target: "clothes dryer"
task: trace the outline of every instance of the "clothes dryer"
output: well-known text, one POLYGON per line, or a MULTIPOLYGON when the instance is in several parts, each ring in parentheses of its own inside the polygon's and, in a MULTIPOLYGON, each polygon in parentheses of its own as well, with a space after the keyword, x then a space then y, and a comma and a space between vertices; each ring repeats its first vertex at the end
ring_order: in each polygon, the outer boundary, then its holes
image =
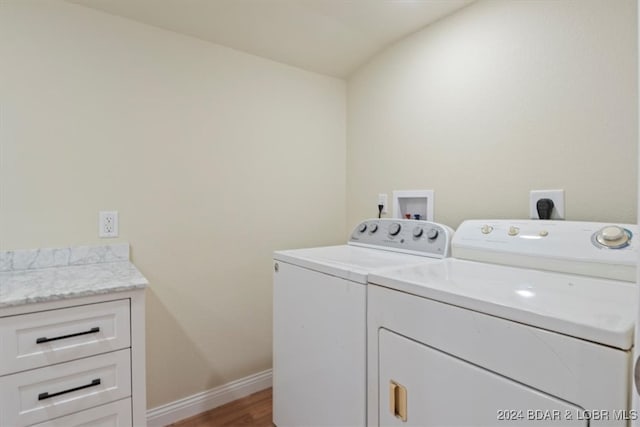
POLYGON ((565 221, 529 221, 484 220, 464 222, 457 230, 452 243, 452 257, 428 264, 395 269, 369 275, 368 300, 368 422, 370 426, 416 426, 611 425, 626 425, 638 416, 630 410, 631 364, 637 296, 636 274, 637 252, 637 226, 565 221))

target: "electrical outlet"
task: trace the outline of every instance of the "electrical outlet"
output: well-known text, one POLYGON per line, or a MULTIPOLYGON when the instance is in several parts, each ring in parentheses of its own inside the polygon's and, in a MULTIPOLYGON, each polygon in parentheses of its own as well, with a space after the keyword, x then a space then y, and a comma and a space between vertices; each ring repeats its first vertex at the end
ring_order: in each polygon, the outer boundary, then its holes
POLYGON ((118 211, 99 211, 99 237, 106 238, 118 237, 118 211))
POLYGON ((551 217, 552 220, 559 219, 565 219, 565 209, 564 190, 560 189, 556 190, 534 190, 530 191, 530 205, 529 209, 530 213, 529 215, 531 219, 539 219, 536 205, 538 200, 547 198, 552 200, 554 204, 551 217))
POLYGON ((383 205, 382 214, 386 214, 387 213, 388 199, 388 195, 385 193, 382 193, 378 194, 378 205, 383 205))

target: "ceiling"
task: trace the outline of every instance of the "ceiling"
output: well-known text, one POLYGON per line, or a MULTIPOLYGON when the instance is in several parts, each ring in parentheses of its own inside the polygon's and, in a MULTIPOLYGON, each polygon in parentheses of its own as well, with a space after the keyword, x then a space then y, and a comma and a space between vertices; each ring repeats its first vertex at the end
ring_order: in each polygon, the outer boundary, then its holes
POLYGON ((315 72, 345 78, 372 56, 392 43, 472 2, 474 0, 67 0, 71 2, 169 30, 188 35, 315 72))

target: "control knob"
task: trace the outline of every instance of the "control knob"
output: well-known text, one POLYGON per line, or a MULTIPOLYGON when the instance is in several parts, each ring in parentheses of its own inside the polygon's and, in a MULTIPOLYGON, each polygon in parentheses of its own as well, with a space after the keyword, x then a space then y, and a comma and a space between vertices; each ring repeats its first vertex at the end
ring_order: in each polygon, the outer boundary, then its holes
POLYGON ((609 248, 616 249, 621 248, 627 246, 630 239, 630 233, 625 229, 619 226, 607 226, 598 231, 595 236, 595 240, 601 245, 609 248))
POLYGON ((362 223, 359 227, 358 230, 360 233, 364 233, 367 229, 367 225, 366 223, 362 223))
POLYGON ((399 234, 401 230, 401 225, 398 223, 392 223, 389 227, 389 233, 391 236, 395 236, 399 234))
POLYGON ((428 230, 427 235, 427 236, 429 240, 433 240, 437 238, 439 234, 439 232, 436 228, 432 228, 428 230))
POLYGON ((371 234, 375 233, 378 229, 378 225, 374 223, 375 224, 370 224, 369 229, 371 234))
POLYGON ((413 230, 413 236, 416 238, 418 238, 422 236, 423 235, 423 231, 422 227, 416 226, 413 230))

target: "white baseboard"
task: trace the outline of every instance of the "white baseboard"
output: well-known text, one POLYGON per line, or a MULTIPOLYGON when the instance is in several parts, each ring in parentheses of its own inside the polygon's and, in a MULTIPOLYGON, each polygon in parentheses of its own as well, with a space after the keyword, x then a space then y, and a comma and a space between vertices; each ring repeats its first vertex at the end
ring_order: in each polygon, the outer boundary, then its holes
POLYGON ((272 386, 272 370, 270 369, 240 379, 206 391, 151 409, 147 411, 147 425, 150 427, 162 427, 178 421, 212 409, 235 400, 265 389, 272 386))

